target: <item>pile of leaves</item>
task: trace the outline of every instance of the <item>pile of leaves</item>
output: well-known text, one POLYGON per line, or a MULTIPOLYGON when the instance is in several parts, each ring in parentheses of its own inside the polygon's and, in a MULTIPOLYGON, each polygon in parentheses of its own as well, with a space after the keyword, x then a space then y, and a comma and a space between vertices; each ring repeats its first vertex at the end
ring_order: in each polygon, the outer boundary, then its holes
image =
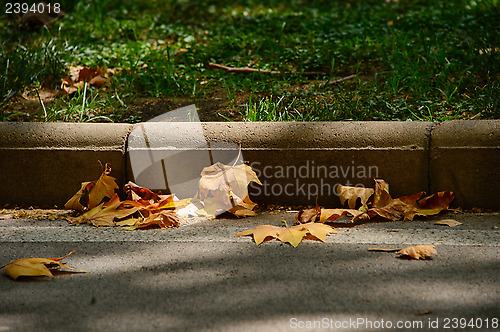
POLYGON ((321 223, 332 223, 339 218, 345 216, 352 216, 351 222, 365 221, 375 217, 390 221, 408 220, 412 221, 415 216, 428 216, 437 214, 447 209, 454 198, 454 193, 449 191, 444 191, 422 198, 424 192, 420 192, 409 196, 404 196, 397 198, 392 198, 389 192, 389 184, 381 179, 375 179, 375 187, 373 188, 342 186, 337 186, 337 193, 343 206, 347 204, 348 208, 334 209, 321 209, 318 205, 315 209, 301 210, 296 217, 296 221, 302 223, 316 220, 317 217, 321 223))
MULTIPOLYGON (((315 208, 299 211, 295 218, 297 225, 292 227, 279 227, 268 225, 262 225, 239 233, 234 236, 253 235, 254 240, 257 245, 263 242, 274 239, 289 243, 295 247, 304 239, 318 240, 325 242, 326 235, 333 233, 338 233, 331 225, 338 219, 345 216, 351 216, 351 222, 364 222, 375 217, 389 221, 408 220, 412 221, 415 216, 428 216, 437 214, 444 210, 448 209, 449 205, 454 198, 454 194, 446 190, 421 199, 423 192, 408 196, 393 199, 389 193, 389 186, 383 179, 375 179, 375 188, 340 186, 336 188, 342 205, 346 205, 350 208, 332 209, 323 209, 316 204, 315 208), (316 235, 318 231, 322 232, 320 236, 316 235)), ((399 253, 406 255, 403 251, 399 253)))
POLYGON ((111 79, 113 74, 115 73, 115 69, 106 69, 99 67, 95 69, 87 67, 80 66, 69 67, 70 75, 66 76, 61 82, 61 87, 62 91, 66 94, 71 95, 78 91, 82 91, 85 87, 86 84, 91 86, 98 87, 102 87, 109 83, 111 79))
POLYGON ((156 193, 130 182, 124 186, 123 190, 127 197, 123 201, 115 191, 119 188, 114 177, 110 176, 111 170, 110 164, 101 165, 102 171, 100 178, 96 181, 83 182, 79 191, 65 204, 65 208, 82 212, 81 216, 68 218, 72 224, 91 224, 95 226, 122 226, 130 230, 148 228, 168 228, 180 226, 188 222, 187 218, 210 218, 227 211, 239 217, 255 215, 254 208, 258 205, 251 201, 247 193, 247 186, 252 181, 261 184, 254 171, 247 165, 242 164, 230 166, 218 163, 203 169, 199 183, 199 197, 179 199, 174 194, 164 195, 160 192, 156 193))

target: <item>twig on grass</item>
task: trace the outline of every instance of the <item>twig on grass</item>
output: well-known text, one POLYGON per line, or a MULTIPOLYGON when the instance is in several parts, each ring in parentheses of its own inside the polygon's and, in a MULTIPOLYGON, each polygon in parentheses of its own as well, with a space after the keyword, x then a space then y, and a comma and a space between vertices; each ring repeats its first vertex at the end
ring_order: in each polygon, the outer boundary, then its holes
MULTIPOLYGON (((266 74, 275 75, 284 74, 282 75, 296 74, 304 76, 315 76, 326 75, 322 72, 296 72, 284 71, 286 72, 278 71, 274 71, 263 69, 250 68, 248 65, 244 67, 232 67, 214 63, 209 63, 208 66, 212 68, 224 70, 229 72, 242 73, 262 73, 266 74)), ((253 66, 253 63, 248 64, 253 66)))

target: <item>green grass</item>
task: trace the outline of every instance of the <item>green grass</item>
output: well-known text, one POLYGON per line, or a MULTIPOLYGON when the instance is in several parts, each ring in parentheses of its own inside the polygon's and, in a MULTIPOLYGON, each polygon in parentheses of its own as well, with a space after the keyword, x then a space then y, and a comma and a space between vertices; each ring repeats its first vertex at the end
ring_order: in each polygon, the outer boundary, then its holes
POLYGON ((0 17, 0 121, 98 121, 135 122, 148 117, 131 109, 142 100, 184 100, 202 105, 212 103, 200 113, 213 113, 218 120, 273 121, 402 120, 492 119, 500 117, 500 32, 500 0, 439 1, 435 0, 363 1, 331 1, 309 0, 281 1, 243 0, 230 2, 165 0, 150 1, 82 0, 61 2, 66 15, 49 29, 29 30, 19 26, 12 15, 0 17), (77 65, 117 69, 109 86, 100 89, 91 87, 72 96, 57 97, 50 105, 40 102, 36 111, 27 114, 19 106, 26 91, 58 89, 70 66, 77 65), (209 61, 239 68, 253 62, 252 68, 288 72, 280 75, 257 73, 237 74, 209 68, 209 61), (354 75, 353 79, 335 83, 334 79, 354 75), (303 72, 320 72, 315 76, 303 76, 303 72))

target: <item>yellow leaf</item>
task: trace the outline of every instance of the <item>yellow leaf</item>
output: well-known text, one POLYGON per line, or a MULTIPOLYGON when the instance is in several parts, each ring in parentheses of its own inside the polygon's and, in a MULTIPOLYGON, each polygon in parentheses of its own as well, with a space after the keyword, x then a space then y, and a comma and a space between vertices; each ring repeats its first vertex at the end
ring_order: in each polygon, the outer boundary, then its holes
MULTIPOLYGON (((301 226, 308 231, 310 235, 314 237, 323 242, 327 241, 326 240, 326 236, 333 233, 340 233, 337 231, 331 226, 322 223, 318 223, 310 222, 309 223, 303 224, 301 226)), ((293 226, 296 227, 298 226, 293 226)))
POLYGON ((293 247, 297 247, 304 238, 318 240, 325 242, 326 236, 332 233, 338 233, 331 226, 319 223, 309 222, 310 223, 301 224, 291 227, 280 227, 269 225, 260 225, 252 229, 241 232, 234 236, 244 236, 253 235, 254 240, 257 245, 265 241, 271 240, 275 238, 280 241, 290 243, 293 247))
POLYGON ((415 246, 412 246, 404 248, 396 252, 396 253, 404 256, 408 256, 412 258, 417 260, 422 259, 430 259, 432 254, 437 254, 437 252, 434 246, 435 245, 419 245, 415 246))
POLYGON ((297 247, 308 232, 306 229, 305 229, 300 225, 302 227, 298 228, 293 227, 287 228, 281 228, 281 230, 278 234, 277 239, 278 239, 283 242, 287 242, 291 244, 293 247, 297 247))
MULTIPOLYGON (((64 264, 59 262, 61 260, 75 252, 74 250, 67 255, 59 258, 23 258, 13 261, 8 264, 4 266, 3 271, 8 275, 14 279, 16 279, 21 276, 46 276, 52 278, 54 277, 51 271, 46 265, 55 265, 69 269, 76 270, 70 267, 69 267, 64 264)), ((87 272, 82 270, 77 270, 81 272, 87 272)))
POLYGON ((244 236, 253 235, 254 240, 257 245, 265 241, 267 241, 277 237, 279 232, 284 228, 280 227, 269 225, 260 225, 252 229, 241 232, 233 236, 244 236))

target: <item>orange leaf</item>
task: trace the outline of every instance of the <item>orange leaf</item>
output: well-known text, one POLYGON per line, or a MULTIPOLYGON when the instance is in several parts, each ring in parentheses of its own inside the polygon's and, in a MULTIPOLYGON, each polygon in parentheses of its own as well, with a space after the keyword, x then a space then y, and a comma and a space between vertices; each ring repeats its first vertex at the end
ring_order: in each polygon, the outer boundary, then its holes
POLYGON ((144 207, 134 205, 134 201, 128 201, 120 202, 118 195, 116 193, 109 202, 105 202, 80 216, 76 218, 71 218, 71 222, 74 224, 90 223, 97 227, 102 226, 115 226, 114 220, 128 217, 144 207))
POLYGON ((115 189, 119 188, 115 181, 117 180, 113 177, 109 176, 111 169, 110 164, 106 163, 103 169, 103 171, 100 177, 93 188, 90 190, 88 208, 91 209, 95 207, 101 203, 102 199, 106 197, 111 198, 115 193, 115 189))
MULTIPOLYGON (((72 251, 67 255, 63 257, 57 258, 22 258, 11 262, 3 267, 3 271, 12 278, 16 279, 21 276, 47 276, 51 278, 55 277, 47 266, 48 265, 50 266, 55 265, 69 269, 76 270, 64 264, 60 263, 60 261, 76 251, 72 251)), ((77 270, 81 272, 87 272, 82 270, 77 270)))

